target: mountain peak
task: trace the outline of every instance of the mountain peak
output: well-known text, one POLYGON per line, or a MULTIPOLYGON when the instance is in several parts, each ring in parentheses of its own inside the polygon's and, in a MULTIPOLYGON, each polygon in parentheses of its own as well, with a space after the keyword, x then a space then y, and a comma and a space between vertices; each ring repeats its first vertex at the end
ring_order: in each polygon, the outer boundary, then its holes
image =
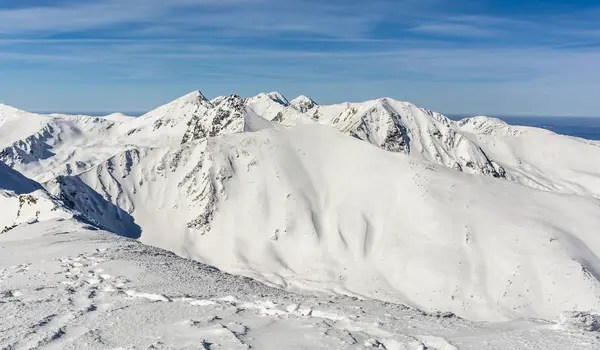
POLYGON ((295 102, 299 103, 302 102, 310 102, 316 104, 311 98, 304 95, 299 95, 290 102, 291 103, 293 104, 295 102))
POLYGON ((292 100, 290 103, 294 107, 302 112, 305 112, 319 105, 310 98, 304 95, 300 95, 292 100))
POLYGON ((195 90, 174 100, 158 108, 159 109, 166 107, 181 106, 189 104, 196 105, 210 105, 210 102, 204 96, 200 90, 195 90))
POLYGON ((272 100, 284 106, 289 106, 290 104, 290 102, 280 93, 276 91, 264 94, 272 100))
POLYGON ((180 101, 185 101, 183 100, 192 101, 208 101, 201 91, 197 90, 195 90, 175 100, 180 101))

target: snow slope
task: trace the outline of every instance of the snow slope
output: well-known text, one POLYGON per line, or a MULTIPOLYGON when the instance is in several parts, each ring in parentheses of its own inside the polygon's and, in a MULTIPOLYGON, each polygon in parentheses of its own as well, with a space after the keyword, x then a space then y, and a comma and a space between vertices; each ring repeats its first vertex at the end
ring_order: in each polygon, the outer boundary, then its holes
POLYGON ((599 316, 592 314, 565 314, 558 323, 529 320, 497 324, 470 322, 448 314, 427 314, 398 305, 336 297, 298 295, 267 287, 249 279, 228 275, 208 266, 177 257, 170 253, 101 231, 95 230, 70 220, 43 222, 21 227, 0 236, 0 349, 329 349, 550 349, 591 349, 600 347, 600 342, 591 322, 599 316))
POLYGON ((7 166, 3 163, 0 163, 0 234, 4 234, 16 228, 21 225, 26 225, 35 222, 61 218, 63 219, 76 217, 76 214, 63 206, 61 202, 56 199, 51 197, 39 184, 25 177, 7 166))
POLYGON ((194 118, 200 116, 208 110, 213 107, 212 103, 205 98, 200 91, 194 91, 173 101, 159 107, 143 115, 130 123, 123 126, 121 130, 123 131, 125 136, 124 141, 128 143, 152 147, 165 146, 175 143, 179 143, 188 127, 188 123, 194 118))
POLYGON ((76 177, 67 188, 51 184, 46 185, 57 197, 71 193, 79 211, 114 215, 79 194, 77 184, 83 183, 131 215, 142 230, 141 240, 215 266, 229 272, 250 276, 273 285, 296 290, 322 290, 404 303, 427 311, 447 310, 472 319, 499 320, 523 317, 556 318, 562 311, 597 309, 600 298, 600 263, 595 252, 600 251, 600 242, 596 228, 600 223, 600 205, 590 198, 539 191, 502 180, 465 174, 380 149, 321 126, 288 127, 280 127, 189 142, 173 148, 146 149, 129 156, 127 152, 76 177))
POLYGON ((594 160, 600 159, 600 142, 559 135, 547 130, 529 127, 517 126, 511 126, 500 120, 486 117, 474 117, 457 122, 458 127, 471 139, 482 147, 491 158, 502 164, 511 180, 527 186, 553 192, 569 193, 600 198, 600 162, 594 160))
POLYGON ((46 181, 60 175, 77 174, 121 151, 127 146, 118 141, 118 126, 122 123, 133 120, 132 118, 100 117, 60 115, 41 115, 28 113, 4 106, 0 106, 0 116, 6 116, 0 122, 0 160, 11 167, 38 181, 46 181))

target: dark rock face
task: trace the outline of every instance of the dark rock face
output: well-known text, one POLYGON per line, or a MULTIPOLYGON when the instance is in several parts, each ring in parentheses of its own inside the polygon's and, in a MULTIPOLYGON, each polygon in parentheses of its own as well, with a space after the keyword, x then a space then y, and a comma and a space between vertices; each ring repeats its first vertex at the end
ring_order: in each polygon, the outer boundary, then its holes
POLYGON ((187 129, 182 139, 182 143, 185 143, 209 137, 214 137, 224 133, 239 132, 243 132, 245 100, 238 95, 234 95, 221 99, 214 107, 209 109, 202 113, 197 113, 189 120, 187 129))

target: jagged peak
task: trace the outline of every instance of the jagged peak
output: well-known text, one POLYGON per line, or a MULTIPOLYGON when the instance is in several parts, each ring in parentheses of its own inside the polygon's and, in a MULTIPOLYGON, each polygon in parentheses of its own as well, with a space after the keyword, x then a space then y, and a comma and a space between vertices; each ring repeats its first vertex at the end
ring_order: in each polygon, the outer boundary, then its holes
POLYGON ((218 105, 220 103, 225 99, 227 98, 227 96, 221 95, 222 96, 218 96, 210 100, 209 102, 214 105, 218 105))
POLYGON ((241 95, 236 94, 232 94, 223 98, 219 101, 218 105, 225 105, 230 107, 237 106, 239 106, 238 107, 244 103, 245 99, 240 96, 241 95))

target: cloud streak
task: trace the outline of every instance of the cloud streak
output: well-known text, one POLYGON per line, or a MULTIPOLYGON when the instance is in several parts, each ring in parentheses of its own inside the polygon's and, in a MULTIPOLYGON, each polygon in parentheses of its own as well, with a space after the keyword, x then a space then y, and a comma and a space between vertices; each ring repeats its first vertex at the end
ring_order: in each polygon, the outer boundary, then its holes
MULTIPOLYGON (((489 11, 465 11, 466 0, 399 0, 348 1, 344 0, 169 0, 64 0, 60 1, 36 0, 3 9, 0 1, 0 80, 11 84, 0 84, 0 98, 32 89, 45 82, 59 80, 76 94, 93 86, 108 86, 107 99, 119 101, 129 86, 138 91, 155 89, 152 96, 158 96, 165 85, 179 92, 205 86, 216 94, 280 89, 309 94, 314 90, 324 95, 313 97, 327 103, 349 98, 361 99, 384 95, 421 102, 426 106, 459 109, 448 96, 479 96, 491 106, 500 107, 491 94, 508 95, 523 106, 534 103, 513 94, 517 91, 530 96, 541 106, 551 106, 544 98, 581 100, 580 95, 595 100, 587 87, 600 83, 600 74, 593 68, 600 59, 600 26, 592 20, 595 10, 543 13, 534 11, 517 16, 489 11)), ((592 101, 584 104, 591 111, 592 101)))
POLYGON ((150 35, 192 32, 218 30, 220 35, 271 35, 275 33, 309 33, 337 37, 360 35, 368 30, 371 23, 379 18, 382 8, 380 1, 343 4, 336 0, 332 2, 319 2, 310 0, 296 1, 269 1, 263 0, 253 1, 231 0, 172 0, 168 1, 146 0, 106 0, 95 2, 72 2, 58 6, 40 6, 0 10, 0 34, 16 37, 26 34, 51 34, 80 31, 126 24, 135 26, 126 30, 138 34, 146 33, 150 35))

